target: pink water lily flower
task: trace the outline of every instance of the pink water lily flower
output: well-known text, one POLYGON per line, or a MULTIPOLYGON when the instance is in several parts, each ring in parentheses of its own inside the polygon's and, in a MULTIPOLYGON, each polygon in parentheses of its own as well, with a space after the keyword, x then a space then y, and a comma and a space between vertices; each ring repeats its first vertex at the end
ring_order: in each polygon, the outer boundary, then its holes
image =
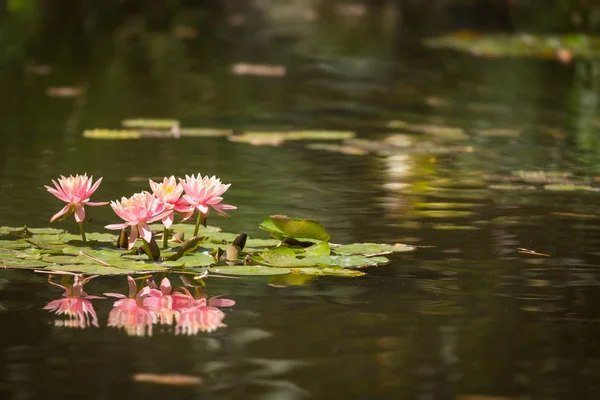
POLYGON ((143 304, 144 298, 149 295, 147 286, 138 292, 136 283, 132 277, 128 276, 129 295, 128 297, 119 293, 104 293, 107 296, 120 298, 113 305, 112 309, 109 313, 107 326, 111 327, 124 328, 126 332, 129 336, 152 336, 152 316, 150 311, 143 304))
POLYGON ((53 222, 60 217, 74 212, 76 223, 82 223, 85 219, 85 210, 84 206, 100 206, 108 204, 108 202, 90 202, 90 197, 97 189, 102 181, 102 177, 93 184, 93 176, 87 177, 87 174, 66 177, 61 175, 58 181, 52 180, 54 187, 44 186, 49 192, 61 200, 67 203, 63 208, 52 217, 50 221, 53 222))
POLYGON ((130 225, 131 231, 129 238, 128 249, 132 248, 138 236, 142 238, 147 242, 151 242, 152 234, 148 224, 161 219, 167 215, 170 211, 166 211, 164 206, 154 195, 146 191, 135 194, 129 198, 124 197, 119 201, 111 201, 110 205, 116 214, 127 222, 119 224, 111 224, 104 227, 112 230, 123 229, 130 225))
POLYGON ((98 319, 95 311, 90 301, 92 299, 101 299, 104 297, 89 295, 82 289, 84 285, 96 276, 84 278, 80 275, 74 275, 74 281, 72 285, 62 285, 52 281, 52 274, 47 281, 51 284, 60 287, 65 290, 64 297, 60 299, 49 302, 43 309, 56 313, 58 315, 65 315, 70 318, 67 320, 60 320, 56 321, 56 325, 68 327, 72 327, 85 328, 91 325, 98 327, 98 319))
POLYGON ((197 209, 201 214, 207 214, 210 206, 218 213, 225 216, 228 216, 224 210, 233 210, 238 208, 232 205, 220 204, 223 199, 222 195, 227 191, 231 184, 223 184, 219 179, 214 176, 210 177, 206 176, 203 179, 199 173, 197 176, 190 176, 186 175, 185 180, 180 178, 180 182, 185 192, 183 198, 193 209, 197 209))
POLYGON ((165 228, 169 228, 172 224, 174 219, 174 213, 187 214, 184 220, 189 218, 191 215, 190 211, 194 211, 187 202, 187 201, 181 197, 183 193, 183 188, 181 184, 178 184, 175 177, 171 176, 172 177, 165 177, 161 183, 157 183, 149 179, 150 188, 151 186, 153 193, 161 203, 165 206, 165 210, 171 211, 161 219, 165 228))

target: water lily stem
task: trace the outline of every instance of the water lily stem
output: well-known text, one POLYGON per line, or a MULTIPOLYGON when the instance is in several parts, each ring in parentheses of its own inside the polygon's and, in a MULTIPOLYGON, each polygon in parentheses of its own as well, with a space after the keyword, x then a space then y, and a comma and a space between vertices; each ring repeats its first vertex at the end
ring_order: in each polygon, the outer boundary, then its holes
POLYGON ((167 249, 168 247, 168 230, 165 226, 163 230, 163 249, 167 249))
POLYGON ((202 217, 202 213, 198 211, 198 215, 196 221, 195 229, 194 232, 194 236, 198 236, 199 228, 201 221, 202 217))
POLYGON ((79 225, 80 233, 82 237, 82 240, 85 244, 86 242, 86 238, 85 231, 83 226, 83 222, 79 222, 78 225, 79 225))

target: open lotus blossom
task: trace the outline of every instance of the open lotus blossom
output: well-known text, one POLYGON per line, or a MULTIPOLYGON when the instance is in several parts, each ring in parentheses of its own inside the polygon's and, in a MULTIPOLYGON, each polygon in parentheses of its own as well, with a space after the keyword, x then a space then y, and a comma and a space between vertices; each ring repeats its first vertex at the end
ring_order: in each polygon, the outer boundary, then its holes
POLYGON ((148 296, 144 298, 143 303, 145 307, 150 310, 154 324, 159 322, 163 325, 172 325, 175 317, 177 316, 178 311, 173 306, 174 300, 171 295, 172 287, 169 279, 165 277, 161 282, 159 289, 154 282, 150 281, 148 288, 148 296))
POLYGON ((152 316, 150 311, 143 304, 145 298, 149 293, 147 286, 138 292, 136 283, 132 277, 128 276, 129 295, 128 297, 119 293, 104 293, 107 296, 120 298, 113 305, 108 317, 108 327, 124 328, 127 334, 131 336, 152 336, 152 316))
POLYGON ((54 187, 45 186, 46 189, 55 196, 68 203, 63 208, 52 217, 50 221, 53 222, 60 217, 69 215, 74 212, 76 222, 78 223, 83 242, 86 242, 86 237, 83 225, 85 218, 85 205, 94 206, 99 206, 107 204, 109 202, 90 202, 90 197, 100 185, 102 178, 93 183, 93 176, 87 177, 87 173, 83 175, 69 176, 68 178, 61 175, 58 181, 52 180, 54 187))
POLYGON ((199 173, 197 176, 190 176, 186 175, 185 180, 180 178, 181 184, 185 192, 183 198, 193 209, 197 209, 200 213, 205 214, 209 213, 209 206, 222 215, 228 216, 224 210, 234 210, 238 207, 220 203, 223 199, 222 195, 227 191, 231 184, 222 184, 220 180, 214 176, 210 177, 206 176, 203 179, 199 173))
POLYGON ((131 231, 129 236, 128 249, 132 248, 138 236, 142 238, 149 243, 152 238, 152 233, 148 224, 161 219, 171 211, 165 211, 165 207, 154 195, 145 191, 140 193, 135 194, 129 198, 124 197, 119 201, 111 201, 110 205, 116 214, 127 222, 119 224, 111 224, 104 227, 112 230, 123 229, 130 225, 131 231))
POLYGON ((55 187, 45 186, 46 190, 67 204, 49 220, 53 222, 60 217, 74 212, 76 223, 82 223, 85 219, 85 205, 92 206, 100 206, 108 204, 108 202, 90 202, 90 197, 97 189, 102 181, 102 177, 93 184, 93 176, 87 177, 87 174, 82 175, 71 176, 67 177, 61 176, 58 180, 51 180, 55 187))
POLYGON ((163 226, 168 229, 173 223, 175 212, 182 214, 188 214, 186 219, 190 217, 193 210, 187 202, 186 200, 181 197, 183 193, 183 188, 181 184, 178 184, 175 177, 171 176, 172 177, 165 177, 161 183, 157 183, 149 179, 150 188, 151 186, 153 193, 156 197, 164 206, 166 211, 170 211, 162 219, 163 226))
POLYGON ((67 320, 57 320, 55 325, 69 327, 85 328, 91 325, 98 327, 98 319, 95 311, 89 299, 100 299, 104 297, 89 295, 82 289, 84 285, 96 276, 84 278, 79 275, 74 275, 74 281, 72 285, 62 285, 52 281, 52 274, 47 281, 51 284, 60 287, 65 290, 64 297, 50 302, 43 308, 59 315, 65 315, 70 318, 67 320))

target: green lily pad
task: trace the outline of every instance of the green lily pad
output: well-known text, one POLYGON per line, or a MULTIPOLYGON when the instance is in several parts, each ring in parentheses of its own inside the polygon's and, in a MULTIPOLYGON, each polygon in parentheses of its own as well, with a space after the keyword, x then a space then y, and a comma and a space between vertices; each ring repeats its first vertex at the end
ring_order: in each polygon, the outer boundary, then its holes
POLYGON ((261 276, 289 274, 292 270, 288 268, 275 268, 257 265, 242 265, 240 266, 218 266, 209 268, 209 272, 218 274, 233 275, 256 276, 261 276))
POLYGON ((385 257, 368 257, 361 255, 340 255, 336 256, 308 257, 304 259, 307 263, 311 262, 319 266, 324 267, 356 268, 360 268, 383 265, 389 263, 389 259, 385 257))
POLYGON ((0 240, 0 249, 3 250, 19 250, 28 249, 34 247, 34 245, 28 242, 22 241, 18 241, 0 240))
POLYGON ((317 243, 305 249, 304 254, 306 257, 323 256, 328 256, 330 253, 330 246, 328 242, 322 241, 324 242, 317 243))
POLYGON ((180 128, 180 136, 195 137, 216 137, 229 136, 234 132, 230 129, 205 128, 180 128))
POLYGON ((300 239, 304 238, 311 239, 315 239, 324 241, 328 241, 330 237, 329 233, 325 230, 324 226, 316 221, 291 218, 283 215, 273 215, 268 219, 264 220, 259 227, 264 230, 271 232, 274 236, 282 238, 293 238, 300 239))
POLYGON ((121 130, 99 129, 93 129, 91 130, 85 130, 83 133, 83 137, 90 139, 117 140, 136 140, 142 138, 142 134, 140 131, 128 130, 121 130))
POLYGON ((476 56, 485 57, 519 57, 554 58, 564 62, 570 62, 572 58, 592 59, 600 57, 600 38, 583 34, 554 35, 514 34, 492 34, 486 35, 468 31, 462 31, 448 35, 426 40, 425 45, 436 48, 446 48, 469 53, 476 56))
POLYGON ((185 267, 191 267, 210 266, 215 264, 216 262, 215 258, 209 254, 200 252, 194 254, 185 256, 179 260, 185 262, 185 267))
POLYGON ((315 266, 316 262, 310 260, 297 258, 295 250, 285 247, 279 247, 260 254, 261 255, 252 257, 252 261, 265 265, 275 267, 302 267, 315 266))
POLYGON ((311 267, 313 268, 295 268, 291 270, 293 274, 298 274, 316 276, 334 276, 353 277, 357 277, 366 275, 364 272, 356 270, 338 267, 323 267, 317 268, 311 267))
POLYGON ((415 246, 405 245, 400 243, 393 245, 385 244, 363 243, 355 243, 355 244, 336 246, 332 249, 336 254, 343 255, 363 255, 368 257, 371 256, 388 254, 396 252, 406 252, 415 250, 415 246))
POLYGON ((272 247, 277 246, 280 242, 280 240, 274 239, 264 239, 248 238, 246 242, 246 248, 250 247, 255 248, 272 247))

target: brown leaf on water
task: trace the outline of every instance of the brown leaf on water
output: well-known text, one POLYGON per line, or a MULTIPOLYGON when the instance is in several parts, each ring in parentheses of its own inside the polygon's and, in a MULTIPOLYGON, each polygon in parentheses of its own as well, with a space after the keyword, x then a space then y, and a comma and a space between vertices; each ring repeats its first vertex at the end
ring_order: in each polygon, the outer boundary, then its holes
POLYGON ((46 90, 46 94, 51 97, 66 97, 64 98, 72 97, 76 97, 81 96, 84 92, 84 87, 69 87, 65 86, 63 87, 48 87, 46 90))
POLYGON ((537 256, 550 257, 550 255, 548 254, 543 253, 539 253, 535 251, 523 248, 518 248, 518 252, 522 254, 533 255, 537 256))
POLYGON ((284 77, 287 73, 286 67, 281 65, 252 64, 246 63, 237 63, 231 65, 231 73, 235 75, 250 75, 266 77, 284 77))
POLYGON ((137 373, 132 376, 132 379, 137 382, 142 382, 158 384, 162 385, 175 386, 193 386, 201 384, 203 381, 203 379, 197 376, 190 375, 176 374, 163 374, 141 373, 137 373))

